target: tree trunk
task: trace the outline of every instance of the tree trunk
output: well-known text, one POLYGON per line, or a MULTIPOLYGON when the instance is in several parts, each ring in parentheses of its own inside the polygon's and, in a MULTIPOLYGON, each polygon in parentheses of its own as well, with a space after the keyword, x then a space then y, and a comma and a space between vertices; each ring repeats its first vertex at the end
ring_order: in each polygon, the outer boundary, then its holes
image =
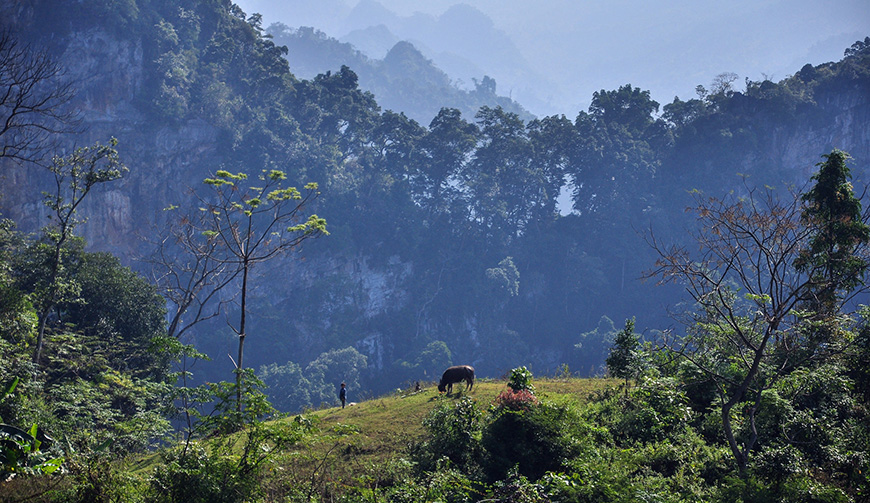
POLYGON ((753 435, 748 445, 744 445, 742 449, 737 443, 731 423, 730 412, 744 397, 749 389, 752 382, 757 376, 767 343, 771 335, 777 331, 774 325, 754 351, 753 362, 741 384, 731 397, 722 407, 722 419, 723 429, 730 448, 735 459, 741 477, 745 477, 749 451, 757 438, 757 433, 754 422, 754 416, 761 398, 760 390, 756 397, 756 402, 750 414, 752 425, 753 435))
POLYGON ((47 323, 47 318, 54 306, 57 300, 58 285, 57 285, 59 273, 62 247, 66 239, 66 225, 61 225, 62 233, 61 237, 55 245, 49 287, 49 297, 43 310, 38 314, 39 318, 39 323, 36 348, 35 349, 32 360, 34 364, 39 365, 44 344, 44 336, 47 323))
POLYGON ((40 362, 44 341, 44 336, 46 325, 47 316, 51 309, 46 309, 39 313, 39 322, 37 340, 36 346, 32 360, 32 362, 38 366, 40 362))
POLYGON ((241 313, 239 331, 239 344, 237 365, 236 372, 237 396, 237 412, 241 412, 242 408, 242 383, 243 355, 244 345, 246 334, 245 330, 246 316, 246 298, 248 271, 249 265, 246 257, 243 263, 243 273, 241 295, 241 313))
POLYGON ((738 444, 737 444, 731 423, 730 412, 733 407, 734 398, 723 405, 721 414, 722 418, 723 429, 730 448, 735 459, 741 477, 744 475, 746 467, 746 459, 738 444))

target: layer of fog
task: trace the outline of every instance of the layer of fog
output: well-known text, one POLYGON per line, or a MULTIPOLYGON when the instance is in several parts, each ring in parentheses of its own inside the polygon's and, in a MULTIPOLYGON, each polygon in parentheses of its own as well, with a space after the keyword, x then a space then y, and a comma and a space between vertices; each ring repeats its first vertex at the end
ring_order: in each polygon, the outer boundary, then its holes
POLYGON ((654 99, 665 105, 677 95, 684 99, 692 98, 696 84, 708 85, 718 73, 735 72, 741 80, 782 79, 806 64, 840 60, 846 47, 870 34, 870 13, 865 0, 736 0, 728 3, 705 0, 674 0, 658 2, 639 0, 598 1, 544 0, 533 2, 513 0, 294 0, 236 0, 245 13, 262 13, 264 26, 279 21, 291 27, 312 26, 332 37, 352 43, 371 58, 381 58, 397 40, 409 40, 461 86, 469 87, 486 74, 496 79, 498 94, 512 97, 537 116, 561 113, 571 117, 587 106, 593 92, 629 83, 650 90, 654 99))

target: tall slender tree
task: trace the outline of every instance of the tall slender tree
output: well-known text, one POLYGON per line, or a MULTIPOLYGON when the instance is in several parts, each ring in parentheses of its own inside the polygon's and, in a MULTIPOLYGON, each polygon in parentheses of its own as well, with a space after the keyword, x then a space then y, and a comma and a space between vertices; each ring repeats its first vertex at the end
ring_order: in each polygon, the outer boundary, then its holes
POLYGON ((819 170, 812 178, 815 182, 814 186, 800 198, 804 205, 801 217, 802 224, 811 229, 812 235, 806 247, 801 251, 794 264, 796 269, 807 274, 811 278, 804 292, 806 307, 821 316, 833 314, 842 298, 862 283, 864 274, 868 266, 867 257, 859 251, 870 241, 870 229, 862 212, 861 202, 855 195, 850 181, 851 173, 846 163, 849 157, 845 152, 836 149, 822 157, 826 160, 818 164, 819 170))
POLYGON ((202 199, 201 211, 205 214, 205 227, 200 231, 219 245, 213 248, 214 260, 230 265, 227 273, 241 275, 241 284, 239 288, 240 312, 238 324, 232 328, 238 336, 238 352, 236 362, 237 411, 242 412, 242 383, 244 367, 244 348, 247 335, 247 300, 251 268, 256 264, 265 262, 297 247, 305 240, 326 234, 326 221, 315 214, 304 217, 303 213, 319 194, 317 184, 309 183, 304 188, 304 194, 294 187, 284 185, 286 174, 278 170, 264 170, 258 176, 254 185, 249 182, 247 174, 218 170, 214 177, 205 179, 204 183, 212 189, 211 197, 202 199))

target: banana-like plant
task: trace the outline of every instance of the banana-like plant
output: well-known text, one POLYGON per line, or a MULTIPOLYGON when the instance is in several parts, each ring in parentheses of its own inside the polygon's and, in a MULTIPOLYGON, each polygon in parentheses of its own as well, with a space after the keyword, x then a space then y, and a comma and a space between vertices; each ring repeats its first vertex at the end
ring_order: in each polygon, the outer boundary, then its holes
MULTIPOLYGON (((8 480, 17 475, 43 475, 52 473, 59 469, 64 461, 63 457, 52 458, 48 452, 42 449, 50 446, 52 440, 35 424, 27 431, 11 425, 0 423, 0 483, 8 480)), ((0 401, 14 391, 18 383, 18 378, 15 378, 7 389, 0 396, 0 401)))

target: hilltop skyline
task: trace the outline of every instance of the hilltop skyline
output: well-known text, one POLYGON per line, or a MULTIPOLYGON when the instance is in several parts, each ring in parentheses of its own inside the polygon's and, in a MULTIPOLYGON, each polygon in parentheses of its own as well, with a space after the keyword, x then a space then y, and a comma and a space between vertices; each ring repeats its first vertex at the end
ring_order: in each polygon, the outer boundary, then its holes
POLYGON ((241 0, 236 2, 247 14, 262 13, 264 26, 278 21, 291 27, 312 26, 332 37, 349 42, 372 58, 381 59, 392 44, 408 39, 461 86, 469 88, 486 74, 496 79, 499 94, 511 97, 538 116, 562 113, 571 116, 588 106, 593 91, 616 88, 627 83, 650 90, 653 98, 663 105, 678 95, 683 99, 693 98, 696 85, 708 86, 715 76, 729 71, 738 75, 737 90, 742 89, 744 80, 779 80, 799 70, 806 63, 818 64, 840 59, 846 47, 870 34, 870 11, 861 0, 839 0, 822 4, 805 0, 740 1, 728 3, 683 0, 667 2, 654 9, 639 0, 603 3, 550 0, 535 3, 486 0, 435 0, 426 2, 402 0, 295 0, 291 2, 268 0, 241 0))

